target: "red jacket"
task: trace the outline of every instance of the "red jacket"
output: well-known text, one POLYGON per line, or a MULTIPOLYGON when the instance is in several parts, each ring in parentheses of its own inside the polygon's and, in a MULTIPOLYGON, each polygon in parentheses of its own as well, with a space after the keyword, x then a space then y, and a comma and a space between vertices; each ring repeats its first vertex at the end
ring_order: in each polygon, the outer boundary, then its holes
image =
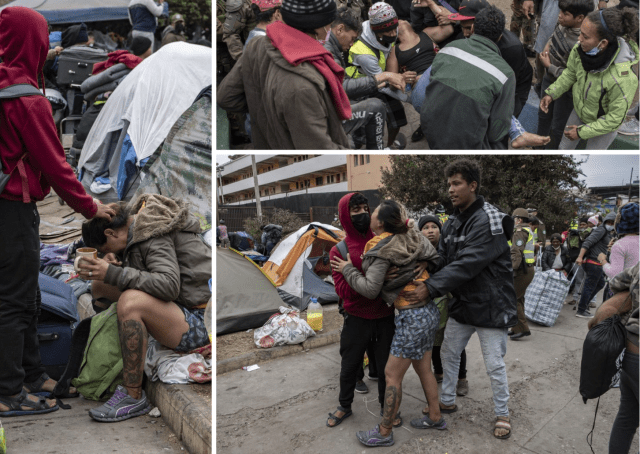
MULTIPOLYGON (((359 294, 349 286, 342 274, 334 271, 332 274, 337 295, 343 299, 343 304, 345 311, 349 314, 366 319, 377 319, 391 315, 395 312, 392 307, 388 307, 380 297, 373 299, 369 299, 359 294)), ((349 202, 354 193, 350 193, 342 197, 339 203, 339 218, 343 229, 346 233, 345 240, 353 266, 362 272, 362 257, 366 243, 375 236, 370 229, 366 235, 359 233, 352 224, 349 208, 349 202)), ((335 256, 342 257, 335 245, 330 252, 330 257, 332 260, 335 256)))
MULTIPOLYGON (((72 208, 87 218, 92 218, 97 211, 97 206, 90 195, 88 195, 68 164, 53 121, 51 105, 47 99, 38 95, 0 101, 0 155, 3 173, 12 175, 0 196, 1 198, 18 201, 33 202, 41 200, 49 193, 51 187, 72 208), (23 193, 23 181, 18 168, 18 161, 24 156, 26 176, 25 186, 28 190, 23 193)), ((31 9, 23 7, 7 7, 0 14, 0 89, 15 84, 29 84, 37 88, 44 86, 42 73, 49 45, 47 23, 43 16, 31 9)))

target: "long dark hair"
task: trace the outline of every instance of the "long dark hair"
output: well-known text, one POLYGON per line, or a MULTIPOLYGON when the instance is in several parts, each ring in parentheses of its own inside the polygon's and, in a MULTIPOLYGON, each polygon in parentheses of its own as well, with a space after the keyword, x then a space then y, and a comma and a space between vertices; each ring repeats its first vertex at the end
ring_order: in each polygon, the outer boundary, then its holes
POLYGON ((616 37, 620 36, 630 40, 638 41, 638 10, 634 8, 626 7, 621 10, 614 8, 607 8, 601 11, 594 11, 588 14, 587 18, 596 28, 599 39, 606 39, 610 42, 617 43, 616 37), (606 25, 606 29, 602 22, 603 20, 606 25))
POLYGON ((127 225, 127 223, 129 216, 129 210, 124 202, 119 202, 113 206, 116 215, 112 217, 111 221, 100 218, 94 218, 82 224, 82 234, 83 240, 86 246, 96 248, 103 246, 107 242, 107 238, 104 232, 108 229, 115 230, 127 225))
POLYGON ((381 202, 378 208, 378 220, 383 221, 384 231, 393 234, 404 234, 408 232, 409 228, 406 218, 406 212, 403 206, 396 201, 387 199, 381 202))

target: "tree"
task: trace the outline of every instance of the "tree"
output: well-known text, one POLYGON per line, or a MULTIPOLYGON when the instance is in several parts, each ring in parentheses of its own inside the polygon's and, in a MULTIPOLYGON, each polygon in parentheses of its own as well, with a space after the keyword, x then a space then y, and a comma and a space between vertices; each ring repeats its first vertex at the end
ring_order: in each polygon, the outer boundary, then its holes
POLYGON ((203 27, 210 27, 212 14, 211 0, 167 0, 169 4, 170 16, 177 13, 181 14, 185 19, 186 25, 197 24, 203 27))
POLYGON ((534 207, 538 209, 538 216, 545 222, 547 233, 564 231, 567 227, 566 221, 570 221, 578 209, 571 191, 575 188, 584 189, 584 184, 577 179, 582 174, 579 168, 581 162, 574 160, 571 156, 549 155, 392 155, 390 168, 382 170, 382 186, 380 190, 383 196, 392 198, 405 204, 409 210, 418 212, 427 208, 432 210, 441 202, 450 215, 454 210, 449 198, 444 170, 448 163, 461 158, 468 158, 478 161, 482 168, 481 187, 479 193, 489 202, 510 214, 518 207, 534 207))

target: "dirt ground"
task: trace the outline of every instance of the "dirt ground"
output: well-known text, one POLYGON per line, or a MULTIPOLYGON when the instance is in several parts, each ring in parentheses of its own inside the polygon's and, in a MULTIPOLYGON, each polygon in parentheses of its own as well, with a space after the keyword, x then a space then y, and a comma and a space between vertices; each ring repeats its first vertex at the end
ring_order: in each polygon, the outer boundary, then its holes
MULTIPOLYGON (((257 350, 254 340, 254 329, 248 331, 238 332, 216 337, 216 361, 219 361, 243 355, 252 351, 257 350)), ((336 330, 341 328, 343 324, 343 318, 338 311, 337 304, 323 305, 323 329, 319 334, 336 330)), ((300 314, 302 319, 306 321, 306 310, 300 314)))

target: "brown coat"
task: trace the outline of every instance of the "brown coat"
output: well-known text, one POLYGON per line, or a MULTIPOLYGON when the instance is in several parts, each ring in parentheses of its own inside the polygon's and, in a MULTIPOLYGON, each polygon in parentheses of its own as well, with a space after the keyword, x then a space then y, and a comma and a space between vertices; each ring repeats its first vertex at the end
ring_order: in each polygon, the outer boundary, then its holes
POLYGON ((220 107, 229 112, 250 112, 251 118, 252 140, 256 149, 349 149, 349 143, 335 108, 324 78, 311 63, 304 62, 295 67, 289 64, 266 36, 253 38, 246 47, 242 56, 217 88, 217 102, 220 107))
POLYGON ((155 194, 143 194, 132 206, 132 213, 137 213, 134 223, 130 226, 128 242, 123 254, 123 267, 110 265, 104 280, 107 284, 117 286, 119 290, 137 289, 163 301, 172 301, 185 307, 192 307, 207 303, 211 295, 208 284, 211 275, 212 251, 200 237, 201 228, 198 219, 188 211, 186 203, 155 194), (144 201, 146 206, 141 210, 144 201))

